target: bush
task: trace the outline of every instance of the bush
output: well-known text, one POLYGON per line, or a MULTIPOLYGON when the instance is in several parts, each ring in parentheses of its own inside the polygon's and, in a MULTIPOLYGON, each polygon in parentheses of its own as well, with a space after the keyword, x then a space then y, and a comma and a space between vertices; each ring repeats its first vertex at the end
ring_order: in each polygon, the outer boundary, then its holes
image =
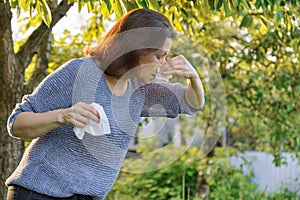
MULTIPOLYGON (((257 192, 258 185, 251 183, 254 173, 244 174, 242 170, 232 166, 231 167, 229 158, 236 153, 234 149, 226 148, 215 148, 215 156, 199 159, 200 151, 198 148, 194 147, 188 150, 178 159, 168 166, 157 171, 142 173, 129 173, 121 172, 115 184, 107 197, 107 200, 178 200, 182 199, 199 200, 204 199, 208 191, 209 193, 209 199, 222 199, 226 200, 247 199, 277 199, 297 199, 295 193, 285 191, 284 194, 280 193, 267 194, 266 192, 257 192)), ((131 171, 129 169, 143 164, 140 159, 128 159, 124 161, 123 171, 131 171)), ((183 150, 179 148, 169 148, 164 151, 165 156, 172 154, 176 151, 179 152, 183 150)), ((159 162, 161 158, 154 156, 150 159, 152 163, 159 162)))

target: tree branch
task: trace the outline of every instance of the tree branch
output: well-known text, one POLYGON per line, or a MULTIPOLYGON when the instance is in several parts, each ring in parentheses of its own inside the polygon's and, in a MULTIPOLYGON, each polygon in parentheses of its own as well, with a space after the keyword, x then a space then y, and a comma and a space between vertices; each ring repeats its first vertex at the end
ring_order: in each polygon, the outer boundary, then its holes
POLYGON ((22 70, 24 71, 31 61, 33 56, 37 53, 39 47, 42 43, 43 41, 48 40, 48 36, 50 31, 55 24, 63 17, 64 17, 66 13, 70 8, 73 4, 74 3, 68 4, 68 2, 66 1, 61 1, 61 2, 52 13, 52 22, 49 29, 43 22, 33 33, 32 33, 26 43, 22 46, 17 54, 18 59, 23 63, 22 70))
POLYGON ((37 58, 35 65, 35 68, 29 80, 25 83, 23 91, 23 95, 26 94, 31 93, 33 88, 35 88, 47 75, 47 71, 49 59, 49 54, 50 48, 49 43, 51 43, 51 31, 48 36, 48 40, 44 40, 38 49, 37 58))

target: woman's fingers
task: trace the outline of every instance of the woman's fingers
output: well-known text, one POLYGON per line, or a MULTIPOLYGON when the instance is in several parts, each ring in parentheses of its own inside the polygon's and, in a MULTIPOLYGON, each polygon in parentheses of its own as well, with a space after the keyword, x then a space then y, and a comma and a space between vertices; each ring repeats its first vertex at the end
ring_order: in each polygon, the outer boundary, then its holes
POLYGON ((99 124, 100 120, 100 116, 96 109, 95 109, 90 105, 85 104, 85 103, 80 102, 67 109, 66 110, 64 115, 65 121, 65 123, 69 125, 78 127, 82 127, 86 126, 89 122, 89 120, 92 120, 99 124))
POLYGON ((99 122, 100 116, 98 112, 93 106, 85 104, 80 102, 79 104, 78 102, 78 112, 80 115, 81 116, 85 118, 90 119, 96 122, 99 122))
POLYGON ((163 73, 163 74, 167 75, 171 75, 175 74, 188 78, 197 77, 197 73, 196 71, 190 63, 184 56, 180 55, 169 59, 167 62, 168 68, 164 68, 163 73))

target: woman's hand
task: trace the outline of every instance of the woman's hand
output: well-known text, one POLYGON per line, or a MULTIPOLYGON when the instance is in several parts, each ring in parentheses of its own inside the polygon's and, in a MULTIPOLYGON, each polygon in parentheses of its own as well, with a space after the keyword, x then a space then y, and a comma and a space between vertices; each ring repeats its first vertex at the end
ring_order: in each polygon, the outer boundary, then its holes
POLYGON ((18 115, 15 120, 13 124, 13 135, 20 138, 25 139, 31 139, 39 137, 45 134, 54 129, 66 124, 73 126, 82 127, 86 126, 89 122, 90 119, 98 123, 100 122, 100 117, 98 112, 90 105, 84 103, 80 102, 69 108, 55 110, 41 113, 27 112, 23 112, 18 115))
POLYGON ((92 120, 99 124, 100 120, 100 116, 96 109, 93 108, 93 106, 80 102, 71 107, 63 110, 62 114, 61 119, 60 118, 61 123, 65 124, 82 128, 86 126, 89 122, 89 120, 92 120))
POLYGON ((182 55, 179 55, 169 59, 164 67, 161 69, 164 75, 172 75, 174 74, 187 78, 187 84, 185 92, 185 99, 188 104, 192 107, 198 109, 202 108, 204 104, 204 92, 202 83, 200 79, 196 70, 186 58, 182 55))
POLYGON ((98 123, 100 122, 100 117, 98 112, 90 105, 80 102, 69 108, 50 111, 42 113, 27 112, 23 112, 18 115, 15 120, 13 124, 13 135, 20 138, 25 139, 31 139, 39 137, 45 134, 54 129, 66 124, 73 126, 81 127, 81 128, 88 124, 90 119, 98 123))
POLYGON ((163 74, 166 75, 171 75, 176 74, 183 77, 192 79, 194 78, 198 78, 198 76, 197 72, 188 60, 182 55, 178 55, 167 60, 167 64, 161 69, 163 74))

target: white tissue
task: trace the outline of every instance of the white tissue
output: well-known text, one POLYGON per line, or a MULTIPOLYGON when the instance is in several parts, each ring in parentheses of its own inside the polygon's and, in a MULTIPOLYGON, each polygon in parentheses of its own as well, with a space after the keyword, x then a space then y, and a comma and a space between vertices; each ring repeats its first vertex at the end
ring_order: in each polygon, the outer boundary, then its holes
POLYGON ((158 67, 157 70, 155 78, 156 83, 157 82, 169 82, 169 80, 170 76, 168 75, 163 75, 161 71, 160 72, 160 67, 158 67))
POLYGON ((101 122, 97 123, 92 120, 89 121, 89 124, 84 127, 85 128, 74 127, 73 130, 75 133, 78 139, 82 140, 84 136, 85 132, 86 132, 94 136, 98 136, 106 134, 110 134, 110 127, 108 119, 106 115, 102 106, 96 103, 93 103, 89 105, 91 105, 97 110, 100 116, 100 121, 101 122))

